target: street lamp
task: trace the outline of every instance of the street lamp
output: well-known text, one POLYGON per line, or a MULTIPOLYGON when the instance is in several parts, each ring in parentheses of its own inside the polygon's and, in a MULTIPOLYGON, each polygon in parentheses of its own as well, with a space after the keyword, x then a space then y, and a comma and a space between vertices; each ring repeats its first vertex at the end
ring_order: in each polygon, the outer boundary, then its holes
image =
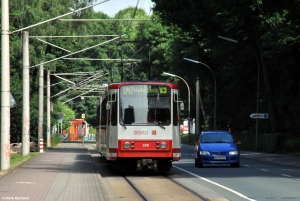
POLYGON ((205 64, 199 61, 193 60, 188 58, 184 58, 184 60, 195 63, 201 64, 208 68, 211 72, 214 78, 214 130, 217 130, 216 119, 216 79, 215 74, 208 65, 205 64))
MULTIPOLYGON (((257 92, 256 111, 257 115, 259 111, 259 95, 260 79, 260 71, 259 62, 257 57, 254 51, 249 47, 245 44, 240 42, 240 41, 232 39, 226 37, 218 36, 218 38, 224 40, 234 43, 238 43, 243 45, 249 49, 253 54, 256 60, 257 64, 257 92)), ((255 147, 255 151, 257 151, 258 135, 258 118, 256 118, 256 134, 255 147)))
POLYGON ((164 72, 162 73, 165 75, 166 75, 179 78, 183 81, 184 81, 188 89, 188 116, 189 120, 188 125, 189 141, 190 144, 190 90, 189 86, 185 80, 181 77, 176 75, 164 72))

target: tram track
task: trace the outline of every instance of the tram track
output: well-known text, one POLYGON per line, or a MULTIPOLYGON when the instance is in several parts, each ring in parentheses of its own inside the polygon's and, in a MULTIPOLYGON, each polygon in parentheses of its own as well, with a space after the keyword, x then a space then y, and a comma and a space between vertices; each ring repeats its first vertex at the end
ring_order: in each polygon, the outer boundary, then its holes
POLYGON ((124 180, 129 184, 138 195, 141 199, 143 201, 148 201, 148 199, 137 189, 139 188, 136 188, 134 184, 125 176, 123 176, 124 180))
POLYGON ((192 201, 207 200, 199 195, 199 194, 175 181, 171 178, 167 176, 156 175, 146 176, 129 176, 123 175, 122 177, 135 192, 139 196, 140 200, 146 201, 155 200, 188 200, 192 201))
POLYGON ((106 200, 139 201, 141 200, 154 201, 158 200, 163 201, 176 200, 180 201, 184 200, 191 201, 208 201, 208 199, 202 196, 196 189, 193 182, 190 184, 194 186, 190 186, 188 181, 186 177, 176 173, 172 171, 166 174, 161 174, 153 172, 139 172, 117 173, 109 164, 104 161, 100 161, 98 154, 95 160, 95 170, 98 170, 101 176, 101 180, 103 183, 103 189, 105 196, 106 200))

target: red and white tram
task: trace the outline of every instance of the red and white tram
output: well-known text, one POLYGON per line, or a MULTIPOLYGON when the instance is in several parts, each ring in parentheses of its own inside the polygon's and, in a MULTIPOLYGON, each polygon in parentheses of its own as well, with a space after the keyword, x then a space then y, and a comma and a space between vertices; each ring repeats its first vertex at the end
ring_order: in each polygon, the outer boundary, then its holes
POLYGON ((121 172, 134 170, 139 171, 149 169, 156 171, 163 172, 169 171, 172 166, 172 161, 176 161, 180 160, 181 154, 180 121, 179 110, 183 108, 183 104, 179 99, 178 85, 170 82, 152 81, 127 81, 110 84, 105 92, 101 97, 97 112, 97 124, 96 145, 101 155, 115 167, 117 171, 121 172))

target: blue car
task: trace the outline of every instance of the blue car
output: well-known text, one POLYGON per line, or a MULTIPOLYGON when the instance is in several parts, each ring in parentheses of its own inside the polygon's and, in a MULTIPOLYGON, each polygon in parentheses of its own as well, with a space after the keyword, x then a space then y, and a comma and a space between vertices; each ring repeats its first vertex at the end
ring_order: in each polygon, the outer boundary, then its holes
POLYGON ((213 130, 211 131, 202 131, 198 141, 195 146, 195 167, 203 167, 203 164, 229 164, 233 167, 240 167, 240 153, 237 144, 240 144, 240 142, 236 142, 232 134, 228 131, 213 130))

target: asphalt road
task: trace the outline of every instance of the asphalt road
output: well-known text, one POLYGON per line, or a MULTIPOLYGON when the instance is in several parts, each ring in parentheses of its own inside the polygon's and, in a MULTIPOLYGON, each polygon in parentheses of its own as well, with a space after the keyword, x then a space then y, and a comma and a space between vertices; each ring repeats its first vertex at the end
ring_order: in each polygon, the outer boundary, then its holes
MULTIPOLYGON (((194 164, 194 146, 182 145, 182 156, 180 161, 173 163, 173 167, 167 176, 182 186, 195 192, 194 195, 199 195, 196 200, 223 201, 255 201, 275 201, 279 200, 300 201, 300 157, 296 157, 285 155, 268 154, 264 153, 241 152, 241 168, 233 168, 228 165, 206 165, 202 168, 196 168, 194 164)), ((21 166, 12 172, 5 174, 0 181, 0 199, 12 198, 4 196, 21 196, 35 200, 44 200, 42 199, 34 199, 38 196, 47 196, 52 198, 58 195, 61 199, 68 198, 64 200, 71 200, 74 196, 79 199, 83 197, 87 200, 94 200, 95 193, 105 200, 116 200, 120 198, 118 190, 123 190, 121 196, 127 188, 120 188, 121 181, 124 180, 122 176, 116 173, 105 161, 100 159, 100 155, 90 143, 85 149, 81 144, 63 144, 44 153, 39 155, 21 166), (85 188, 76 188, 80 185, 83 186, 90 186, 89 191, 85 191, 85 188), (82 197, 76 197, 77 194, 82 197), (72 182, 75 178, 76 182, 72 182), (60 194, 57 193, 59 189, 60 194)), ((156 188, 158 191, 167 190, 163 187, 171 188, 171 193, 162 197, 172 197, 175 190, 178 194, 179 190, 172 189, 168 183, 162 187, 156 188)), ((140 174, 131 174, 139 181, 143 178, 148 181, 154 175, 140 174)), ((138 183, 139 187, 150 186, 138 183)), ((156 195, 153 191, 147 188, 151 194, 156 195)), ((125 201, 125 196, 121 198, 125 201)))
POLYGON ((194 157, 193 146, 183 145, 182 148, 182 159, 178 162, 173 162, 173 167, 170 173, 175 175, 176 174, 184 175, 195 183, 198 187, 199 192, 205 197, 209 198, 211 193, 216 193, 221 195, 228 200, 236 201, 251 200, 261 201, 280 200, 287 200, 300 201, 300 180, 299 161, 300 157, 294 157, 294 158, 287 156, 248 152, 241 152, 241 164, 240 168, 233 168, 227 165, 206 165, 202 168, 196 168, 194 165, 194 157))

